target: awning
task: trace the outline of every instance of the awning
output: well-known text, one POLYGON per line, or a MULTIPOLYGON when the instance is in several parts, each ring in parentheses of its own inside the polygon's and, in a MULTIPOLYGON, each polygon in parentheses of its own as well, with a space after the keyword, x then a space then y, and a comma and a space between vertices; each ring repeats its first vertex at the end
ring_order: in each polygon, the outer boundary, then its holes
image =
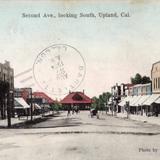
POLYGON ((143 105, 144 102, 148 99, 150 99, 148 98, 152 95, 142 95, 139 100, 134 103, 134 106, 138 106, 143 105))
POLYGON ((160 98, 160 94, 153 94, 142 104, 145 105, 150 105, 160 98))
POLYGON ((124 106, 126 103, 126 102, 131 100, 132 98, 132 96, 128 96, 124 98, 118 105, 120 106, 124 106))
POLYGON ((40 107, 39 105, 35 103, 34 105, 35 109, 41 109, 41 105, 40 107))
POLYGON ((136 106, 136 102, 138 102, 140 100, 141 96, 141 95, 137 96, 134 96, 132 100, 131 100, 129 105, 132 106, 136 106))
POLYGON ((160 98, 159 98, 153 103, 160 104, 160 98))
POLYGON ((23 98, 14 98, 14 103, 15 107, 13 108, 18 109, 23 109, 30 108, 30 107, 25 101, 23 98))

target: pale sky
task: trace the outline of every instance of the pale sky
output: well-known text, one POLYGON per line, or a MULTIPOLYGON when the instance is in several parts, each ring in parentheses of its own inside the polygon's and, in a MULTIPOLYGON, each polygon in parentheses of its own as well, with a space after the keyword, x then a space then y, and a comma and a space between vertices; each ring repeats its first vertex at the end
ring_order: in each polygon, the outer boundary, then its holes
MULTIPOLYGON (((160 60, 160 8, 160 3, 157 1, 148 1, 147 3, 134 1, 97 1, 87 2, 81 1, 77 2, 73 1, 38 1, 34 2, 30 1, 14 1, 14 3, 9 1, 6 2, 1 0, 0 3, 0 17, 1 21, 0 30, 0 62, 3 63, 5 59, 10 61, 11 65, 14 69, 16 75, 33 67, 33 64, 38 54, 47 47, 56 44, 67 44, 73 46, 80 52, 84 59, 86 64, 86 74, 82 83, 76 90, 81 91, 84 89, 86 94, 91 97, 97 96, 103 92, 110 91, 111 86, 117 82, 120 83, 126 83, 130 82, 130 77, 135 75, 137 73, 144 75, 150 76, 151 68, 153 63, 160 60), (97 18, 22 18, 22 13, 39 13, 42 15, 45 13, 51 13, 57 16, 58 13, 72 13, 76 14, 85 13, 94 13, 97 18), (108 18, 103 19, 98 16, 98 12, 107 13, 112 13, 117 12, 118 16, 122 12, 130 13, 130 17, 108 18)), ((32 71, 15 79, 15 87, 25 87, 26 84, 22 82, 27 76, 32 76, 32 71)), ((64 96, 49 95, 54 98, 63 98, 64 96)), ((34 86, 34 90, 42 91, 38 86, 34 86)), ((33 82, 28 81, 30 84, 35 83, 33 78, 29 80, 33 82)))

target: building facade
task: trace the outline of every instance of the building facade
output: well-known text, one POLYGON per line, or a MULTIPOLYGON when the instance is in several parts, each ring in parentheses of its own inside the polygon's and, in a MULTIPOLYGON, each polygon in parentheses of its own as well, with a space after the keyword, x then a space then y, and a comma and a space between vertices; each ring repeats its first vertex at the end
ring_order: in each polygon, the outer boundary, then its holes
POLYGON ((134 85, 129 87, 129 94, 127 95, 132 96, 147 95, 151 95, 152 93, 152 84, 150 83, 146 83, 148 84, 140 84, 134 85))
POLYGON ((151 73, 152 85, 152 93, 155 94, 159 94, 160 92, 160 61, 157 62, 152 65, 151 73))
POLYGON ((53 99, 43 92, 33 92, 33 101, 41 105, 42 104, 46 104, 51 105, 57 102, 54 100, 53 99))
POLYGON ((135 85, 128 83, 126 84, 122 83, 121 86, 121 100, 124 96, 125 97, 131 94, 130 92, 133 92, 129 89, 135 85))
POLYGON ((23 98, 26 102, 27 100, 27 99, 31 97, 32 92, 32 88, 15 88, 14 91, 14 97, 17 98, 23 98))
POLYGON ((7 114, 7 108, 8 110, 7 106, 11 107, 9 108, 13 116, 14 114, 14 71, 12 67, 11 69, 10 62, 6 61, 4 62, 6 63, 0 63, 0 119, 5 119, 7 114))
POLYGON ((117 113, 115 112, 120 112, 121 110, 119 106, 118 105, 118 104, 121 100, 122 94, 123 96, 123 90, 122 92, 123 88, 120 84, 119 86, 117 82, 116 85, 112 86, 111 89, 112 99, 112 103, 110 109, 112 112, 117 113))
POLYGON ((90 109, 90 107, 92 103, 92 99, 86 95, 85 95, 84 91, 82 92, 69 92, 69 94, 65 97, 64 98, 64 99, 60 101, 60 102, 64 108, 68 110, 69 109, 71 109, 75 107, 73 106, 77 106, 79 110, 86 110, 90 109))

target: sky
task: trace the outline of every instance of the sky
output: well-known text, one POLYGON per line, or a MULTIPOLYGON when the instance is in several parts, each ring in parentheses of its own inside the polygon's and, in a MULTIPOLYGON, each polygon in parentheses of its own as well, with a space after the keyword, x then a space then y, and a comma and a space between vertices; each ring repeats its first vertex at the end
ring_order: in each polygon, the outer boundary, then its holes
MULTIPOLYGON (((15 79, 15 87, 22 87, 33 86, 34 91, 45 91, 37 85, 33 76, 33 65, 38 55, 47 47, 57 44, 66 44, 75 48, 82 56, 85 62, 85 72, 84 77, 80 85, 74 90, 79 91, 85 90, 85 92, 89 97, 97 96, 103 92, 110 91, 112 86, 118 83, 130 83, 130 77, 138 73, 142 75, 150 76, 152 64, 160 60, 160 43, 159 39, 160 35, 160 2, 154 0, 145 2, 143 1, 131 1, 127 0, 120 1, 116 0, 112 1, 100 1, 96 0, 92 1, 37 1, 1 1, 0 6, 0 17, 1 21, 0 30, 0 63, 2 63, 6 60, 10 61, 11 65, 14 69, 15 79), (58 18, 58 13, 64 14, 69 13, 76 14, 85 13, 92 13, 96 15, 96 18, 58 18), (41 17, 44 13, 56 15, 56 18, 23 18, 22 13, 29 14, 41 14, 41 17), (111 17, 103 18, 99 17, 98 13, 116 13, 118 14, 119 18, 111 17), (121 12, 129 13, 130 17, 120 17, 121 12)), ((71 63, 67 64, 72 68, 74 63, 78 63, 78 59, 73 56, 69 56, 71 63)), ((50 96, 55 99, 63 98, 65 95, 54 95, 54 93, 49 93, 50 96)), ((46 72, 48 72, 46 67, 46 72)))

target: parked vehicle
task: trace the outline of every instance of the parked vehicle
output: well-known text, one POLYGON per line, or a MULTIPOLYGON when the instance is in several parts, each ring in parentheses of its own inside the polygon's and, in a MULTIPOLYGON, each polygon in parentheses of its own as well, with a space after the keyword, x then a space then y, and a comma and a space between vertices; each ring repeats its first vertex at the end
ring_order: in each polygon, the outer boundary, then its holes
POLYGON ((94 108, 93 108, 90 110, 91 118, 94 116, 97 116, 98 112, 98 110, 94 108))

